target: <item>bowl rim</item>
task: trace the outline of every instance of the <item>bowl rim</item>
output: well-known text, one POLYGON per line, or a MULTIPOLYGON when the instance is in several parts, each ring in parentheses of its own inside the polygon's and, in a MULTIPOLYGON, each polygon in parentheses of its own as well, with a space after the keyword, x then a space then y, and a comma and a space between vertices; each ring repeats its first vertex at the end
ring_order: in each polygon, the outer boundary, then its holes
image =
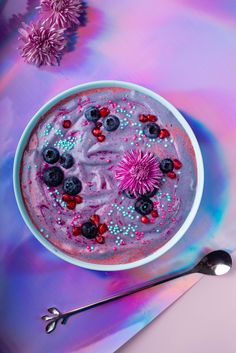
POLYGON ((34 236, 50 251, 62 259, 75 265, 92 270, 107 271, 116 271, 129 269, 144 265, 160 257, 174 246, 184 235, 196 216, 201 201, 204 184, 204 169, 201 151, 197 140, 190 126, 180 112, 174 106, 161 96, 149 89, 139 85, 125 81, 109 80, 102 80, 85 83, 75 86, 62 92, 51 99, 42 106, 31 119, 25 128, 17 147, 14 160, 13 173, 13 179, 14 191, 18 207, 23 218, 26 224, 34 236), (107 265, 91 263, 79 260, 65 253, 56 247, 43 237, 31 220, 26 209, 22 196, 20 184, 20 169, 22 156, 31 133, 39 119, 50 109, 61 100, 66 98, 72 95, 86 90, 105 87, 119 87, 137 91, 149 96, 164 105, 175 117, 183 127, 190 139, 196 156, 197 176, 197 183, 195 197, 190 211, 184 222, 180 228, 172 238, 160 248, 153 253, 139 260, 133 262, 122 264, 107 265))

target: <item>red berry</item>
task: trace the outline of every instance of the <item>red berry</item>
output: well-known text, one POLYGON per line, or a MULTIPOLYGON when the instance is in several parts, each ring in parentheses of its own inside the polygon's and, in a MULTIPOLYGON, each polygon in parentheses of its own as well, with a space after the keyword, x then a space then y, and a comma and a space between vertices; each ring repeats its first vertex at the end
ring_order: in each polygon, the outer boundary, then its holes
POLYGON ((149 122, 156 122, 157 121, 157 117, 154 115, 148 114, 147 117, 149 122))
POLYGON ((97 138, 97 139, 99 142, 103 142, 105 140, 105 136, 103 135, 99 135, 97 138))
POLYGON ((159 136, 159 138, 163 139, 169 137, 170 135, 169 131, 165 129, 161 129, 159 136))
POLYGON ((144 123, 145 122, 149 121, 148 120, 148 119, 147 115, 141 114, 139 117, 139 121, 144 123))
POLYGON ((92 131, 92 134, 97 137, 98 135, 99 137, 102 133, 100 129, 100 128, 95 127, 92 131))
POLYGON ((66 194, 63 194, 62 199, 64 202, 68 202, 73 200, 73 199, 70 195, 66 194))
POLYGON ((175 169, 180 169, 182 166, 182 164, 179 160, 175 159, 173 160, 174 168, 175 169))
POLYGON ((98 235, 98 237, 97 235, 95 239, 96 241, 96 242, 100 244, 104 244, 105 243, 105 239, 102 235, 98 235))
POLYGON ((67 208, 71 210, 73 210, 75 208, 76 204, 76 202, 74 201, 70 201, 68 202, 67 203, 67 208))
POLYGON ((172 179, 175 179, 176 177, 176 173, 173 171, 171 171, 167 173, 167 176, 172 179))
POLYGON ((100 218, 99 215, 95 214, 91 216, 90 219, 91 221, 95 223, 96 226, 98 226, 100 222, 100 218))
POLYGON ((102 127, 102 123, 101 122, 97 122, 96 125, 97 129, 98 128, 102 127))
POLYGON ((83 198, 79 195, 76 195, 74 198, 74 199, 77 205, 78 204, 79 204, 83 202, 83 198))
POLYGON ((110 110, 106 107, 104 107, 100 109, 100 115, 103 119, 104 118, 110 114, 110 110))
POLYGON ((151 216, 154 218, 157 218, 159 215, 157 211, 158 210, 154 210, 151 212, 151 216))
POLYGON ((99 234, 104 234, 108 229, 107 225, 105 223, 103 224, 99 224, 98 229, 99 234))
POLYGON ((76 236, 80 235, 81 233, 81 228, 79 227, 73 227, 72 232, 73 235, 76 236))
POLYGON ((71 123, 72 124, 70 120, 64 120, 63 123, 63 127, 67 129, 71 127, 71 123))
POLYGON ((149 218, 146 216, 142 216, 141 218, 141 222, 145 224, 149 223, 149 218))

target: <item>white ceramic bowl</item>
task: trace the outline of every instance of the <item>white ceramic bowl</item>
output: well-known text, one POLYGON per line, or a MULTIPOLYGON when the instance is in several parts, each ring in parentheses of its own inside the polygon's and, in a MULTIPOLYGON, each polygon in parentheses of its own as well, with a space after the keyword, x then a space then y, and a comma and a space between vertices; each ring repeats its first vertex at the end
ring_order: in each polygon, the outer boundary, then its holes
POLYGON ((184 118, 177 109, 166 100, 157 94, 150 90, 141 86, 131 83, 119 81, 111 81, 99 81, 82 84, 63 92, 52 99, 43 106, 34 116, 28 124, 19 142, 15 156, 13 176, 15 194, 18 206, 25 222, 36 238, 50 251, 64 260, 82 267, 94 270, 111 271, 128 269, 140 266, 158 258, 165 253, 176 244, 185 233, 191 224, 197 212, 202 196, 204 181, 204 173, 202 157, 198 142, 191 128, 184 118), (45 113, 56 104, 63 99, 74 94, 85 90, 104 87, 108 87, 108 86, 125 88, 138 91, 153 98, 158 101, 171 112, 183 127, 190 139, 196 156, 197 174, 197 181, 195 198, 191 209, 182 226, 172 238, 160 248, 150 255, 140 260, 133 262, 124 264, 108 265, 95 264, 86 262, 76 259, 71 256, 66 254, 45 239, 33 224, 26 210, 22 197, 20 185, 20 166, 23 153, 29 138, 33 129, 41 117, 45 113))

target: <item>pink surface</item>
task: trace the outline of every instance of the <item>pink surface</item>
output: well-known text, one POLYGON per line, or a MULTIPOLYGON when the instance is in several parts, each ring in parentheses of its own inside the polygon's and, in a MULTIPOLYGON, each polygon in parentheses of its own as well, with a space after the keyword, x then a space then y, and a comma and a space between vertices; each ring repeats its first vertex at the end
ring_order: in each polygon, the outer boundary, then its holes
MULTIPOLYGON (((230 273, 224 277, 216 278, 205 277, 186 294, 179 299, 175 304, 156 320, 149 325, 138 335, 116 352, 119 353, 154 353, 158 352, 165 353, 197 353, 201 352, 216 353, 220 353, 224 352, 231 353, 235 353, 235 334, 236 318, 234 314, 236 310, 236 268, 234 267, 230 273)), ((236 261, 236 254, 234 253, 233 260, 236 261)))
MULTIPOLYGON (((87 314, 79 319, 75 318, 49 339, 44 333, 39 317, 49 305, 57 305, 64 309, 73 308, 151 278, 189 266, 204 252, 219 247, 231 249, 236 247, 235 192, 236 188, 235 145, 236 110, 235 99, 236 9, 234 1, 214 1, 180 0, 164 1, 150 0, 138 3, 134 0, 124 1, 89 1, 88 25, 80 29, 78 42, 75 50, 66 54, 60 67, 38 69, 23 63, 17 52, 17 27, 14 20, 8 21, 14 13, 23 12, 27 21, 34 17, 33 9, 37 1, 29 1, 28 11, 26 0, 18 2, 11 0, 4 4, 1 24, 3 24, 1 48, 1 60, 0 103, 2 127, 1 132, 1 176, 2 188, 0 196, 3 205, 1 215, 1 244, 0 248, 1 270, 1 311, 0 338, 1 347, 6 347, 5 352, 41 353, 47 351, 68 353, 113 352, 158 315, 196 282, 198 276, 184 279, 121 301, 114 306, 110 305, 87 314), (198 137, 204 157, 206 181, 202 204, 196 219, 189 231, 174 249, 157 261, 136 271, 128 271, 121 273, 100 273, 80 269, 65 263, 46 251, 32 236, 22 221, 15 204, 12 187, 12 161, 17 143, 26 124, 39 107, 56 94, 77 84, 98 79, 118 79, 138 83, 152 89, 169 100, 180 109, 189 113, 185 115, 198 137), (38 337, 34 341, 28 337, 38 337)), ((173 328, 170 317, 167 340, 175 329, 183 327, 191 338, 192 324, 186 324, 179 311, 173 328)), ((192 297, 186 308, 189 312, 198 306, 192 297)), ((224 282, 231 276, 216 280, 219 285, 219 291, 224 290, 224 282)), ((207 309, 212 302, 211 296, 205 299, 207 309)), ((212 321, 217 322, 218 314, 214 309, 212 321)), ((228 352, 231 340, 224 340, 228 352)), ((197 296, 205 296, 202 289, 197 296)), ((163 339, 162 352, 166 348, 163 339)), ((214 279, 208 279, 209 283, 213 283, 214 279)), ((155 336, 150 339, 156 343, 155 336)), ((217 331, 217 339, 221 337, 217 331)), ((188 295, 183 297, 182 303, 188 295)))

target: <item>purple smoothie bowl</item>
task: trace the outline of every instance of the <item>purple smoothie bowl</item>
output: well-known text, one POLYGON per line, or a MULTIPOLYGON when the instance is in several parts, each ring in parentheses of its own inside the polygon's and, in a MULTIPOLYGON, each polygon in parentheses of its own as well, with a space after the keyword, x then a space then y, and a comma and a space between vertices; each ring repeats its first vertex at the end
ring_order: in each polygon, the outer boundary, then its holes
POLYGON ((16 200, 24 221, 36 238, 50 251, 64 260, 79 266, 94 270, 112 271, 128 269, 143 265, 163 255, 184 235, 194 219, 201 201, 204 182, 204 172, 201 152, 196 138, 192 130, 179 111, 163 98, 150 90, 131 83, 116 81, 99 81, 79 85, 60 94, 45 104, 35 115, 27 126, 19 142, 15 157, 13 177, 16 200), (78 176, 82 184, 81 202, 68 209, 70 205, 64 201, 65 195, 61 185, 57 187, 49 187, 42 176, 50 165, 43 160, 42 151, 48 146, 54 146, 60 153, 60 159, 63 153, 71 153, 75 164, 69 169, 60 167, 61 159, 54 164, 63 170, 63 178, 78 176), (134 169, 144 177, 149 167, 153 167, 154 179, 140 186, 139 192, 157 190, 154 194, 147 197, 148 193, 139 196, 138 192, 130 197, 124 194, 124 185, 132 185, 128 176, 132 174, 127 159, 141 159, 140 167, 146 159, 147 169, 134 169), (113 130, 105 123, 107 118, 101 117, 100 124, 86 120, 86 112, 92 105, 101 110, 105 107, 118 125, 113 130), (100 225, 96 223, 96 238, 91 239, 74 233, 95 215, 98 215, 100 225), (150 121, 156 117, 160 130, 170 132, 164 138, 157 134, 156 138, 145 132, 150 121), (174 159, 176 168, 165 174, 158 175, 157 170, 164 159, 174 159), (139 198, 147 200, 152 209, 147 216, 139 212, 138 204, 139 198), (149 122, 140 120, 141 114, 151 117, 149 122), (103 133, 97 133, 96 129, 102 129, 103 133), (122 170, 125 174, 122 181, 122 170), (67 127, 65 121, 70 122, 67 127), (154 188, 155 182, 159 186, 154 188))

